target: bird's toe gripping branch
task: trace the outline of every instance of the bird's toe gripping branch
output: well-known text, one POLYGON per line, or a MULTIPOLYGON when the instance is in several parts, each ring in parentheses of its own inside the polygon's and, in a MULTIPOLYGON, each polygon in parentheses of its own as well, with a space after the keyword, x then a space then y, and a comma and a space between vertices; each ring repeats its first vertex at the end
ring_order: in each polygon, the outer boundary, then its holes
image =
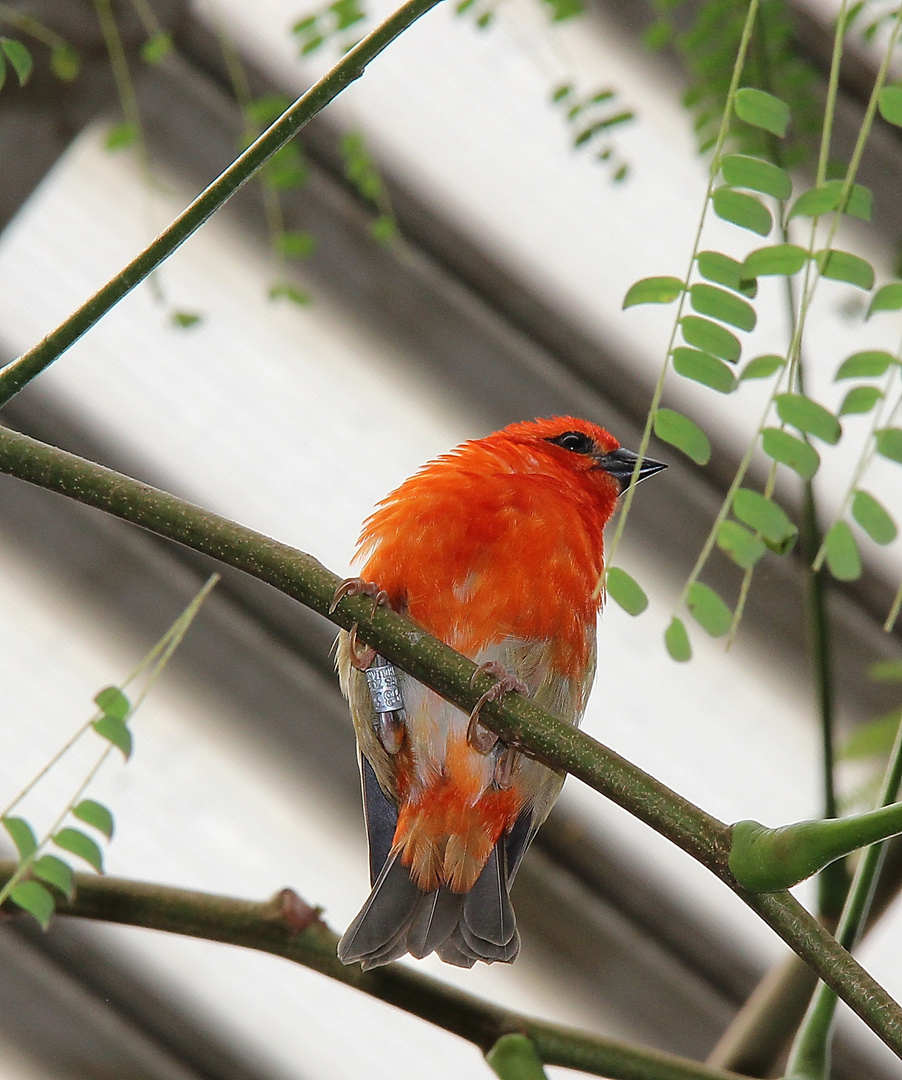
MULTIPOLYGON (((388 593, 375 583, 366 581, 359 577, 343 579, 336 589, 329 608, 329 614, 333 613, 338 604, 344 597, 357 595, 371 597, 373 602, 371 615, 374 615, 379 605, 390 606, 388 593)), ((349 652, 352 665, 360 671, 364 671, 372 665, 377 655, 374 649, 365 645, 361 646, 357 639, 358 624, 354 622, 349 631, 349 652)))
POLYGON ((470 681, 471 685, 481 674, 493 674, 499 680, 479 698, 470 715, 467 730, 467 740, 470 746, 479 753, 488 754, 494 749, 500 737, 479 724, 479 716, 484 705, 489 702, 499 701, 508 693, 515 692, 523 694, 528 693, 528 687, 518 677, 511 675, 498 661, 489 661, 480 665, 473 674, 470 681))

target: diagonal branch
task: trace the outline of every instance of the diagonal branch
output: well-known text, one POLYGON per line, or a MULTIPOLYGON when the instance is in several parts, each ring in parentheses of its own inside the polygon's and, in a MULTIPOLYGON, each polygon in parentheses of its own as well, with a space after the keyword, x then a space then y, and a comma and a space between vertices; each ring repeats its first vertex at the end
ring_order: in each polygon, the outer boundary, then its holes
POLYGON ((29 382, 52 363, 105 315, 125 296, 156 269, 216 211, 222 206, 279 150, 304 126, 349 85, 362 76, 368 64, 415 21, 438 4, 441 0, 409 0, 344 55, 332 69, 295 102, 185 209, 151 244, 62 323, 30 350, 0 372, 0 405, 5 404, 29 382))
MULTIPOLYGON (((347 629, 356 621, 360 637, 392 662, 468 712, 494 681, 486 674, 474 679, 476 665, 393 611, 380 607, 374 613, 369 599, 349 596, 343 599, 332 614, 329 609, 339 579, 314 558, 217 515, 113 471, 7 429, 0 429, 0 471, 95 507, 231 565, 269 583, 347 629)), ((789 893, 752 893, 740 887, 728 868, 731 829, 580 730, 548 714, 520 695, 508 695, 501 703, 488 702, 479 719, 509 743, 554 768, 571 773, 648 824, 707 867, 738 895, 902 1058, 902 1010, 884 990, 789 893)))
MULTIPOLYGON (((320 918, 320 909, 309 907, 293 890, 283 889, 268 901, 253 902, 155 884, 77 873, 75 897, 58 901, 57 914, 147 928, 249 948, 281 956, 394 1005, 463 1038, 488 1053, 504 1034, 526 1034, 544 1063, 577 1069, 616 1080, 739 1080, 739 1074, 707 1066, 685 1058, 635 1046, 544 1021, 494 1005, 397 963, 363 973, 358 966, 341 965, 336 956, 338 938, 320 918)), ((7 859, 0 862, 0 886, 14 873, 16 864, 7 859)))

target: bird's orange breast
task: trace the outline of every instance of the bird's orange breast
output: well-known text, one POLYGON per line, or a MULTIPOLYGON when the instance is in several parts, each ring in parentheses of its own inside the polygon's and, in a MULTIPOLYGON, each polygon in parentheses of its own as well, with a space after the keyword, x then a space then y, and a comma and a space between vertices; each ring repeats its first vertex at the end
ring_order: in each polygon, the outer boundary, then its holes
POLYGON ((372 551, 362 573, 386 590, 393 605, 406 610, 413 620, 466 655, 474 656, 482 649, 507 638, 554 641, 551 663, 557 675, 580 675, 588 663, 589 639, 599 604, 594 591, 603 568, 603 526, 613 507, 614 494, 606 504, 593 479, 498 472, 487 475, 461 467, 422 473, 402 485, 368 521, 362 541, 372 551))

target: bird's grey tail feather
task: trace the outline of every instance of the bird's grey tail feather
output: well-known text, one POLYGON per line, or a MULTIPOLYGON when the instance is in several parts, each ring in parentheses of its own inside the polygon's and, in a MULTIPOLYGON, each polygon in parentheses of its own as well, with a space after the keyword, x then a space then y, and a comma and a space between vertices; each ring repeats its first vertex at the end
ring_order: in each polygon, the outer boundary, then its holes
POLYGON ((503 837, 495 847, 472 890, 466 894, 453 893, 446 885, 428 893, 420 890, 411 879, 397 852, 389 856, 366 903, 341 939, 337 954, 343 963, 361 962, 364 969, 389 963, 408 952, 419 959, 434 951, 447 963, 470 968, 477 959, 487 963, 513 961, 519 950, 519 936, 508 893, 507 856, 503 837))

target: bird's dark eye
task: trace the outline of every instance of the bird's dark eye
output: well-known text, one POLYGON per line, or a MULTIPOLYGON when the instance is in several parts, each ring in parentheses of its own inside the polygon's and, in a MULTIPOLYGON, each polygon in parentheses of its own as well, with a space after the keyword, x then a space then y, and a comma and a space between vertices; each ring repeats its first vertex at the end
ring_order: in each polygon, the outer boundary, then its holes
POLYGON ((595 444, 591 437, 582 432, 576 431, 567 431, 558 436, 548 439, 548 441, 557 445, 568 451, 581 454, 589 454, 595 451, 595 444))

